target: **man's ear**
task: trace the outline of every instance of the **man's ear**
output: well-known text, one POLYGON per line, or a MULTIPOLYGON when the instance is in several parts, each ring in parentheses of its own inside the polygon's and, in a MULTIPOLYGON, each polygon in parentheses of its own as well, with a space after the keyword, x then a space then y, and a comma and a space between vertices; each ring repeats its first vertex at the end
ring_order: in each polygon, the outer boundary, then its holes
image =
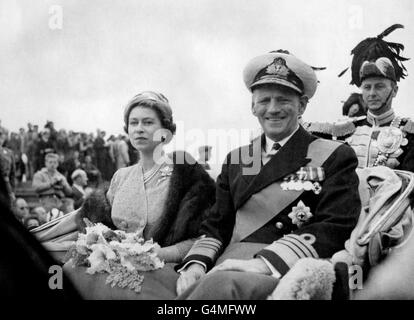
POLYGON ((253 115, 256 116, 256 110, 255 105, 253 99, 251 105, 251 110, 253 115))
POLYGON ((301 96, 299 99, 299 115, 302 116, 305 111, 309 100, 308 97, 304 96, 301 96))
POLYGON ((393 86, 393 92, 392 96, 393 98, 396 97, 396 96, 398 92, 399 87, 397 86, 399 85, 395 84, 393 86))

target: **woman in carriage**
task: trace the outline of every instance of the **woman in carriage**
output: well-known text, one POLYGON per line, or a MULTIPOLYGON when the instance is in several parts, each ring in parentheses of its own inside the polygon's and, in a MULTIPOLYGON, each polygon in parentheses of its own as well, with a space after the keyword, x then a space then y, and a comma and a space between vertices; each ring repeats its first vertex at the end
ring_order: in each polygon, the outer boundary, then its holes
MULTIPOLYGON (((89 258, 80 263, 80 238, 85 239, 80 235, 76 244, 77 251, 72 249, 68 256, 73 258, 64 265, 64 270, 84 298, 91 299, 168 299, 175 296, 175 283, 178 275, 173 269, 173 264, 181 261, 196 240, 201 222, 215 198, 215 184, 206 171, 186 152, 174 152, 170 155, 165 153, 163 148, 166 143, 170 142, 176 129, 172 115, 172 110, 166 97, 159 92, 145 91, 135 96, 127 105, 124 112, 124 129, 128 133, 132 146, 140 153, 139 162, 129 167, 119 169, 114 175, 106 195, 101 191, 92 195, 79 211, 45 232, 37 235, 43 242, 62 232, 73 231, 75 224, 78 230, 87 232, 87 241, 90 241, 92 233, 99 232, 95 242, 81 247, 88 252, 89 258), (108 263, 111 259, 108 254, 108 250, 122 260, 117 275, 108 263), (106 283, 109 274, 118 285, 112 287, 106 283), (128 273, 122 285, 115 277, 122 277, 122 273, 128 273), (90 252, 91 247, 97 248, 104 241, 106 247, 90 252), (92 225, 99 222, 106 225, 97 227, 92 225), (141 254, 137 254, 137 250, 143 250, 141 254), (128 282, 130 289, 124 288, 128 282), (138 271, 148 270, 139 274, 138 271), (120 242, 110 242, 116 239, 120 242), (112 232, 108 228, 116 230, 112 232)), ((57 242, 50 242, 45 245, 52 249, 57 242)))

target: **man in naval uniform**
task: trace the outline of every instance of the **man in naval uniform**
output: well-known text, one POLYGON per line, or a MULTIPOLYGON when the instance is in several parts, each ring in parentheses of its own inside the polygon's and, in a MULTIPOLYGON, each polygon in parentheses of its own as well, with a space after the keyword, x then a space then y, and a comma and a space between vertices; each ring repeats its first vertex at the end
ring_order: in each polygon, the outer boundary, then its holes
POLYGON ((352 65, 352 83, 360 88, 364 102, 368 108, 367 117, 359 117, 353 121, 333 125, 325 124, 310 124, 307 129, 316 135, 325 137, 329 135, 345 141, 354 148, 358 158, 360 168, 384 165, 391 168, 414 172, 414 122, 407 118, 401 117, 396 115, 393 108, 393 100, 396 96, 398 91, 397 81, 406 77, 405 68, 401 63, 407 59, 400 56, 400 50, 404 48, 402 44, 385 42, 383 38, 394 30, 404 26, 395 24, 376 37, 366 39, 359 43, 352 51, 353 56, 352 65))
POLYGON ((252 113, 258 120, 264 132, 249 145, 233 150, 227 157, 217 181, 216 202, 201 229, 202 236, 193 246, 177 269, 181 274, 177 282, 177 291, 180 299, 264 299, 273 291, 278 282, 299 259, 307 257, 328 258, 343 247, 357 221, 360 209, 360 201, 358 193, 358 179, 356 174, 357 160, 355 153, 348 145, 339 142, 321 139, 311 135, 299 125, 298 119, 305 110, 309 99, 314 95, 317 85, 317 78, 312 68, 286 51, 278 50, 256 57, 249 62, 244 71, 244 80, 247 87, 252 93, 252 113), (213 267, 213 271, 205 275, 213 267))

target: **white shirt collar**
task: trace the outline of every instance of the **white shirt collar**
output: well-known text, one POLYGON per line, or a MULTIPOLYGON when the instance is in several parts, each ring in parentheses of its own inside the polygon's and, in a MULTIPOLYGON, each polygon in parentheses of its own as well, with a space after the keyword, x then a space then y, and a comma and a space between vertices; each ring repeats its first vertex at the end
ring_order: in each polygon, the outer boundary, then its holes
POLYGON ((274 153, 274 150, 272 153, 272 150, 274 143, 278 142, 281 146, 282 147, 286 144, 291 137, 296 133, 299 128, 299 124, 297 127, 290 135, 279 141, 275 141, 266 136, 265 135, 266 140, 266 144, 264 150, 266 154, 274 153))
POLYGON ((83 194, 85 194, 84 188, 81 186, 75 183, 73 183, 73 186, 77 189, 83 194))

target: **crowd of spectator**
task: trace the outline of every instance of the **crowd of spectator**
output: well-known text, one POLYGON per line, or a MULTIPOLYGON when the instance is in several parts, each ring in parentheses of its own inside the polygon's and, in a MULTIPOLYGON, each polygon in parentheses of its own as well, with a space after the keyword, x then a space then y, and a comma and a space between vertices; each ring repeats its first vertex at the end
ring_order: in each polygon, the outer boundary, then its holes
POLYGON ((136 150, 131 146, 127 137, 122 135, 106 137, 106 132, 98 129, 96 134, 63 129, 56 130, 52 121, 47 121, 41 130, 38 125, 27 124, 27 128, 20 128, 18 132, 11 132, 2 126, 0 119, 0 170, 8 186, 16 217, 29 228, 33 228, 70 211, 79 208, 85 198, 92 190, 109 181, 116 170, 134 163, 139 159, 136 150), (15 192, 16 188, 22 185, 30 185, 39 197, 35 207, 29 209, 28 200, 21 197, 16 199, 15 192))

